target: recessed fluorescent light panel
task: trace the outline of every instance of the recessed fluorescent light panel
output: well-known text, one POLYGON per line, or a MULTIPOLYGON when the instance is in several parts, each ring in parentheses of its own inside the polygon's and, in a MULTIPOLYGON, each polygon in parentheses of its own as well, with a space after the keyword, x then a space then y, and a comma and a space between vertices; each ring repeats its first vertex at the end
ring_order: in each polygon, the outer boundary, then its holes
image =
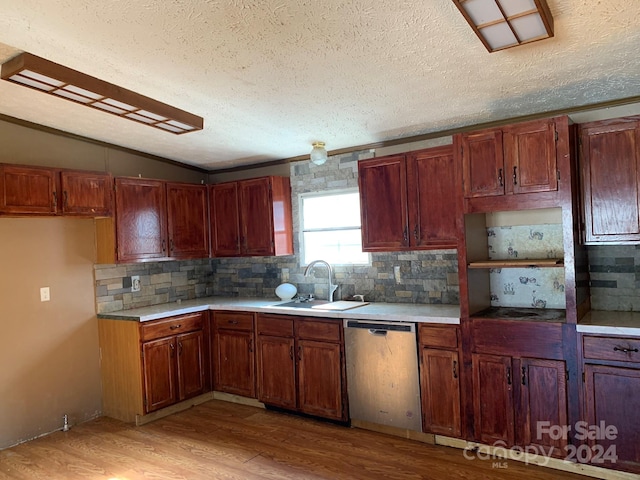
POLYGON ((1 78, 5 80, 103 111, 175 134, 182 134, 203 129, 203 118, 155 100, 68 68, 28 53, 22 53, 2 65, 1 78))
POLYGON ((554 36, 553 25, 553 18, 545 0, 452 0, 490 53, 492 52, 548 38, 554 36))

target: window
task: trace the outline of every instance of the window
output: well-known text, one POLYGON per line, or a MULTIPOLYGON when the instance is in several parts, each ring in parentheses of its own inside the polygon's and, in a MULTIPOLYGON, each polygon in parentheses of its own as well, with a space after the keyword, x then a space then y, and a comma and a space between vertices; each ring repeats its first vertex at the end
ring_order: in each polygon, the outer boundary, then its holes
POLYGON ((334 265, 342 265, 357 264, 368 265, 370 262, 368 254, 362 251, 359 193, 355 191, 343 191, 326 192, 319 194, 301 194, 300 199, 301 245, 302 254, 301 260, 304 265, 308 265, 312 261, 318 259, 325 260, 334 265))

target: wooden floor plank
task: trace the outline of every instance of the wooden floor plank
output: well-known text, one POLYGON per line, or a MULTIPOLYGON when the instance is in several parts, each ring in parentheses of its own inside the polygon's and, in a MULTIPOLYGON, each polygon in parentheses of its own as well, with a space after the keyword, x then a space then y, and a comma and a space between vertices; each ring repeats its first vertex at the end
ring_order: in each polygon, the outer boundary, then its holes
POLYGON ((426 480, 433 479, 504 480, 516 478, 524 480, 582 480, 588 478, 509 460, 506 469, 494 469, 490 460, 467 460, 460 449, 423 444, 419 442, 248 406, 214 400, 187 410, 139 427, 103 417, 74 427, 69 432, 58 432, 0 452, 0 480, 148 480, 152 479, 175 480, 333 480, 337 479, 362 480, 426 480))

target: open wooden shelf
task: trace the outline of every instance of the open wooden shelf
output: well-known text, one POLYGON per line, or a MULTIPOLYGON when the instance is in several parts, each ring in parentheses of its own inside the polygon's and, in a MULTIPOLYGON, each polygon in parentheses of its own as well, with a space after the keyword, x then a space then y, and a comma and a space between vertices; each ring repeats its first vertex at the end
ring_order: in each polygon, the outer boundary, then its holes
POLYGON ((468 265, 469 268, 476 268, 480 269, 485 268, 516 268, 539 267, 558 267, 563 265, 564 261, 562 258, 553 258, 549 259, 514 259, 492 260, 486 260, 470 262, 468 265))

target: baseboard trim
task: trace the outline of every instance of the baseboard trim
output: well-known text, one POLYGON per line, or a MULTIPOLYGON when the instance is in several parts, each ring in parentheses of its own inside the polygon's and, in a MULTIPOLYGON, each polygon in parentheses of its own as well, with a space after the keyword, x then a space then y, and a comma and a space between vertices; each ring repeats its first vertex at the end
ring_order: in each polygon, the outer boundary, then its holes
POLYGON ((378 424, 361 420, 351 419, 351 426, 355 428, 359 428, 376 432, 414 440, 430 444, 435 444, 435 437, 433 434, 420 432, 416 431, 378 424))
POLYGON ((137 414, 135 421, 136 426, 140 426, 176 413, 182 411, 186 410, 192 407, 214 399, 213 392, 208 392, 201 395, 178 403, 154 412, 144 415, 137 414))

